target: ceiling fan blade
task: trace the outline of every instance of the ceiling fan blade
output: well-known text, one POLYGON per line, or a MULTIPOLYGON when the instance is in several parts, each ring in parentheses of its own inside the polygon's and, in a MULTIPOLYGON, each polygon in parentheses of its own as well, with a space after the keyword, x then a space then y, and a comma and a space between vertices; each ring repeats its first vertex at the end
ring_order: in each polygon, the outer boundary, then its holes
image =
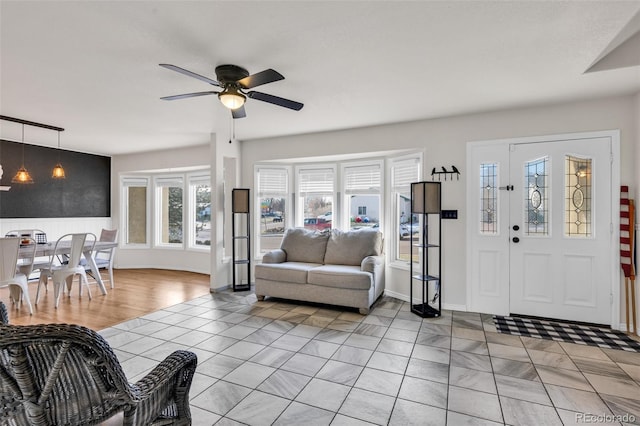
POLYGON ((231 110, 233 119, 237 119, 246 117, 246 112, 244 106, 244 105, 234 110, 231 110))
POLYGON ((298 102, 283 98, 260 92, 252 91, 247 93, 250 98, 255 99, 273 104, 294 110, 298 111, 303 108, 304 104, 298 102))
POLYGON ((265 84, 285 79, 283 75, 272 69, 268 69, 251 75, 240 80, 238 80, 238 84, 244 89, 249 89, 265 84))
POLYGON ((200 80, 213 85, 220 87, 220 83, 217 81, 182 68, 174 65, 168 64, 159 64, 160 66, 180 73, 200 80))
POLYGON ((166 100, 174 100, 187 98, 203 96, 220 93, 221 92, 213 91, 206 91, 204 92, 199 92, 184 94, 170 96, 162 97, 159 99, 166 100))

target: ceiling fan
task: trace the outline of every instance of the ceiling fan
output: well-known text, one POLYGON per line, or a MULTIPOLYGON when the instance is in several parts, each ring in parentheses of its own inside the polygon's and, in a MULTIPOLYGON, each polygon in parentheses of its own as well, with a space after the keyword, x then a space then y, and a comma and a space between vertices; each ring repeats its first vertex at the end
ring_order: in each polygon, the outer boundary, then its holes
POLYGON ((246 91, 258 86, 284 79, 282 75, 273 69, 269 69, 250 75, 246 69, 235 65, 219 65, 215 69, 217 81, 171 64, 159 64, 160 66, 200 80, 222 89, 222 91, 207 91, 162 97, 163 100, 172 100, 216 94, 224 106, 231 110, 234 119, 246 117, 244 106, 247 97, 276 105, 298 111, 304 107, 302 103, 257 91, 246 91))

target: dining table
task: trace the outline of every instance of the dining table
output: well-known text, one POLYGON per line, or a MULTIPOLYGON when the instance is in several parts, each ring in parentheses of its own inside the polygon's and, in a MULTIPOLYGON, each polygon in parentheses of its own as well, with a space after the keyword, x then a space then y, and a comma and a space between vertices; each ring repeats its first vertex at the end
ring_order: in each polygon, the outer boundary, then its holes
MULTIPOLYGON (((94 245, 93 241, 85 243, 83 250, 84 257, 91 270, 93 276, 96 280, 103 295, 107 294, 106 288, 103 282, 97 265, 93 256, 94 252, 105 250, 117 247, 118 242, 96 241, 94 245)), ((71 241, 63 241, 58 244, 57 253, 55 250, 56 242, 36 243, 35 257, 50 257, 54 255, 62 255, 71 253, 71 241)), ((30 257, 32 248, 27 245, 21 245, 19 251, 18 259, 30 257)))

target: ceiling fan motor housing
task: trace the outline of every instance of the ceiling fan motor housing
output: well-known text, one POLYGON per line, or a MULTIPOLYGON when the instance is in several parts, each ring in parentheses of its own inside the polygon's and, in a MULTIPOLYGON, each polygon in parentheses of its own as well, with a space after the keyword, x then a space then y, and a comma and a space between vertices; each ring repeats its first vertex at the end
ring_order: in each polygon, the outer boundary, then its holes
POLYGON ((241 67, 234 65, 226 64, 228 65, 220 65, 215 68, 215 73, 218 81, 224 86, 229 84, 233 84, 240 80, 249 76, 249 72, 245 69, 241 67))

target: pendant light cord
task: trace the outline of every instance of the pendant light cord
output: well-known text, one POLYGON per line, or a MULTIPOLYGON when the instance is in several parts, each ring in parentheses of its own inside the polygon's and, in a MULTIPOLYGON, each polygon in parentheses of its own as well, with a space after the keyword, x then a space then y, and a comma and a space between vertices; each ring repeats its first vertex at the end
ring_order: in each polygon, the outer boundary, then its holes
POLYGON ((22 167, 24 167, 25 150, 24 133, 24 124, 22 124, 22 167))

